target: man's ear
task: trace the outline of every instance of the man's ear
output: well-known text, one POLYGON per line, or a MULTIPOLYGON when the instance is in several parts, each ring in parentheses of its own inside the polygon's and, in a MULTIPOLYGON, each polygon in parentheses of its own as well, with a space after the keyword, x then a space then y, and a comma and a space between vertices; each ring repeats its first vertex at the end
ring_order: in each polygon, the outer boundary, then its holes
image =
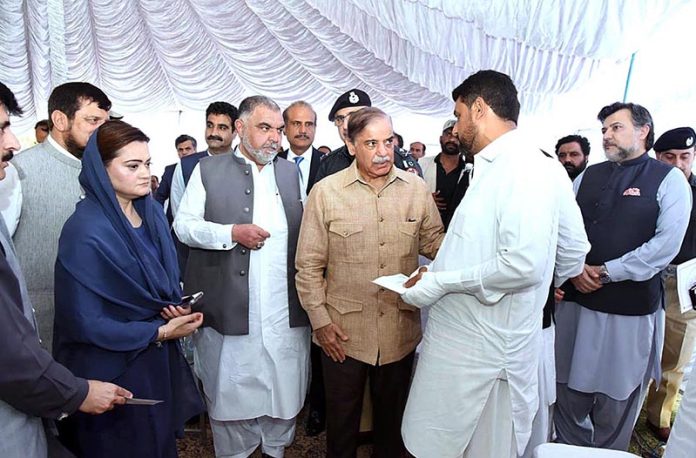
POLYGON ((484 115, 488 109, 488 105, 481 97, 477 97, 471 105, 471 115, 472 119, 481 119, 484 115))
MULTIPOLYGON (((234 123, 234 133, 240 136, 243 131, 244 127, 244 122, 240 119, 236 119, 234 123)), ((232 138, 234 139, 234 135, 232 138)))
POLYGON ((70 122, 66 114, 59 110, 54 110, 51 114, 51 120, 54 128, 61 132, 65 132, 69 130, 70 122))

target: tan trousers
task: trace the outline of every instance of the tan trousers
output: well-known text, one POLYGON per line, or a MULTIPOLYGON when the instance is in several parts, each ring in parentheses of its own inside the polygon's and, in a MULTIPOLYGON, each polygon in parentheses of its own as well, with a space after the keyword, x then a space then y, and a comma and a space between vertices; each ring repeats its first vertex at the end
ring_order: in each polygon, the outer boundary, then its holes
POLYGON ((681 314, 676 287, 676 279, 671 277, 664 280, 666 309, 665 334, 661 363, 662 375, 659 386, 652 385, 649 391, 647 405, 648 421, 658 427, 670 427, 671 417, 677 394, 682 382, 685 367, 690 361, 696 341, 696 310, 681 314))

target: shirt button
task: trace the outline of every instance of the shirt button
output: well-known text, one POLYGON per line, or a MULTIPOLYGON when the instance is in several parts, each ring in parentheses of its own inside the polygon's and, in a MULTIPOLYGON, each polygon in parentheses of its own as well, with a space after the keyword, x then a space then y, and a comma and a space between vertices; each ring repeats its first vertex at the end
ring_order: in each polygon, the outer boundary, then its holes
POLYGON ((251 190, 250 189, 246 189, 245 192, 245 194, 249 195, 251 192, 251 190))
POLYGON ((381 264, 380 265, 380 269, 384 269, 386 266, 387 265, 383 263, 381 264))
POLYGON ((227 244, 223 244, 222 247, 223 248, 227 248, 227 244))
POLYGON ((249 207, 246 207, 242 210, 247 213, 250 211, 249 207))
POLYGON ((240 271, 240 276, 244 276, 246 275, 246 271, 245 270, 241 270, 243 271, 240 271))
POLYGON ((380 316, 378 317, 382 317, 384 316, 384 312, 382 311, 380 311, 378 315, 380 316))
POLYGON ((249 170, 245 170, 245 175, 249 175, 250 171, 249 170))
POLYGON ((382 240, 379 244, 380 246, 384 246, 385 244, 384 240, 383 242, 382 240))
POLYGON ((242 255, 244 255, 248 252, 247 251, 246 249, 242 249, 241 252, 242 255))
POLYGON ((384 221, 384 218, 382 217, 380 217, 379 221, 382 222, 384 221))
POLYGON ((381 293, 385 292, 385 289, 383 288, 379 288, 379 292, 381 293))

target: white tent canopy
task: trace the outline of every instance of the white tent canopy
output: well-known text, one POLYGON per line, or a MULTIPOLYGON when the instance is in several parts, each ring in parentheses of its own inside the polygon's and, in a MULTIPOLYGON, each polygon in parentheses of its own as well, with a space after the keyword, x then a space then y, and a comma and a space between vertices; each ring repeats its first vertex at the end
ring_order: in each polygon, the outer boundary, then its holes
MULTIPOLYGON (((662 25, 690 9, 688 0, 555 0, 389 0, 118 0, 1 0, 0 27, 3 52, 0 80, 13 89, 27 114, 14 124, 25 131, 46 115, 46 102, 52 88, 63 82, 80 80, 94 83, 108 94, 118 111, 157 131, 166 131, 166 142, 161 147, 174 157, 171 140, 182 131, 200 135, 204 127, 201 112, 213 100, 226 100, 236 105, 246 96, 259 93, 270 96, 283 106, 301 98, 315 105, 322 122, 337 95, 354 86, 369 92, 374 102, 395 117, 395 127, 412 142, 413 125, 429 130, 421 136, 429 143, 437 138, 439 127, 452 111, 451 90, 478 69, 493 68, 510 74, 518 87, 525 115, 550 112, 558 100, 588 89, 601 76, 612 84, 611 98, 606 103, 620 98, 630 57, 659 32, 662 25), (159 126, 153 125, 153 112, 158 114, 159 126)), ((336 141, 334 130, 324 123, 317 143, 336 141)), ((594 104, 592 116, 602 105, 594 104)))

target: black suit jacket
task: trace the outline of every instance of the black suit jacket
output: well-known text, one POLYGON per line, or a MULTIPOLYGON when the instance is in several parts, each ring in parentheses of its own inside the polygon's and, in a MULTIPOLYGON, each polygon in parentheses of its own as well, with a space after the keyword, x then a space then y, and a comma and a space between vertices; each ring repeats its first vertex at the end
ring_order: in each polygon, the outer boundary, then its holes
MULTIPOLYGON (((309 176, 307 180, 307 187, 306 191, 307 195, 308 195, 316 181, 317 172, 319 168, 320 162, 325 155, 312 146, 312 156, 310 168, 309 176)), ((283 159, 287 159, 288 153, 288 149, 277 155, 283 159)))
MULTIPOLYGON (((155 200, 163 205, 170 198, 171 186, 174 172, 177 164, 176 163, 166 166, 161 179, 160 184, 154 196, 155 200)), ((171 204, 167 209, 166 216, 171 227, 173 221, 173 216, 171 210, 171 204)))
POLYGON ((28 415, 49 418, 57 418, 63 413, 71 413, 77 410, 88 394, 88 385, 86 380, 76 377, 67 369, 56 361, 40 346, 38 337, 33 327, 22 312, 22 302, 18 280, 6 260, 4 251, 0 245, 0 325, 0 363, 0 399, 28 415))

